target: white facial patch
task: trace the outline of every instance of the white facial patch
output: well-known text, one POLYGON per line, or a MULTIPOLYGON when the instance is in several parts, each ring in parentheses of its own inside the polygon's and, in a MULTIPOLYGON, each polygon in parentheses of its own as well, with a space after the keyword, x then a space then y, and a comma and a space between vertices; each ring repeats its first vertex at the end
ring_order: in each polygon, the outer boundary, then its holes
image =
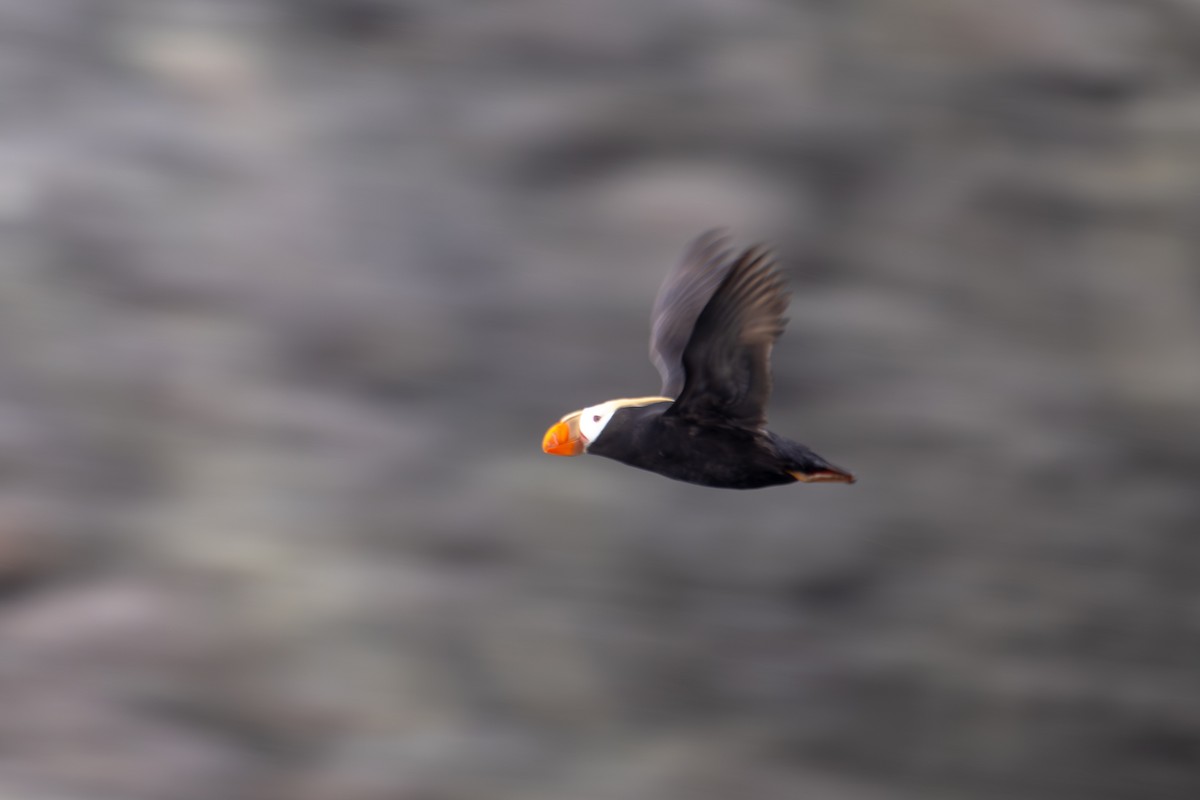
POLYGON ((580 413, 579 424, 579 431, 588 443, 596 440, 619 407, 616 401, 608 401, 601 404, 583 409, 580 413))
POLYGON ((656 397, 623 398, 611 400, 597 405, 586 408, 579 412, 579 420, 578 425, 579 431, 588 443, 596 440, 614 414, 622 408, 639 407, 662 402, 672 402, 670 398, 654 396, 656 397))

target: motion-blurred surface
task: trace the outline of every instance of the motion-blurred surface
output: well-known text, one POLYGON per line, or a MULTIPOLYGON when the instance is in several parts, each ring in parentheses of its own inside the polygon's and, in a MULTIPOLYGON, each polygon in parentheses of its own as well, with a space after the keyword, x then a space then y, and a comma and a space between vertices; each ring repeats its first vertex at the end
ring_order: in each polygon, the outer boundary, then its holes
POLYGON ((699 0, 0 0, 0 794, 13 798, 397 800, 1159 799, 1200 797, 1200 61, 1200 6, 1187 0, 699 0), (714 224, 776 243, 793 280, 792 323, 776 351, 771 424, 857 472, 859 485, 718 493, 591 459, 566 463, 540 455, 539 433, 566 409, 658 389, 645 349, 649 305, 660 279, 690 237, 714 224))

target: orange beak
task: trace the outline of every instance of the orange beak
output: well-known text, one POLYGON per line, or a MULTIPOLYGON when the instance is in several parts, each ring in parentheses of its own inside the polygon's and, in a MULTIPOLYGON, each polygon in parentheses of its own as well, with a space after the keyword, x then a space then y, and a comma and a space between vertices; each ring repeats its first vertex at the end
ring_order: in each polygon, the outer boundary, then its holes
POLYGON ((568 415, 549 429, 544 436, 542 445, 544 453, 562 456, 576 456, 584 453, 585 442, 579 431, 579 412, 568 415))

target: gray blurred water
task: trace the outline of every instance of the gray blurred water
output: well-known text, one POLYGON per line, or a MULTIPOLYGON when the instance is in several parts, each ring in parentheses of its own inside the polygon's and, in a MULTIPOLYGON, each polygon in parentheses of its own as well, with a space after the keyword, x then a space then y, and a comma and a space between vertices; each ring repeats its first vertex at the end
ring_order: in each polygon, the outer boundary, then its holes
POLYGON ((14 798, 469 800, 1121 798, 1190 800, 1200 794, 1200 236, 1200 6, 1189 0, 859 0, 509 0, 0 0, 0 794, 14 798), (606 399, 658 391, 644 345, 656 285, 690 238, 714 224, 776 245, 794 288, 790 328, 776 349, 772 426, 859 473, 858 485, 726 493, 678 484, 600 459, 555 460, 539 453, 541 431, 565 412, 606 399))

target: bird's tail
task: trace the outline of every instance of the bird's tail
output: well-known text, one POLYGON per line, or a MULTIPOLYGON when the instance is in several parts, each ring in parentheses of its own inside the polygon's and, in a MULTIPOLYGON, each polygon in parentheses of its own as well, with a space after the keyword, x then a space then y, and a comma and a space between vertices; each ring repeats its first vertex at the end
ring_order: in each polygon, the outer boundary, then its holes
POLYGON ((851 484, 856 482, 856 476, 849 471, 833 464, 806 447, 793 442, 788 441, 783 453, 789 462, 786 470, 799 482, 839 482, 851 484))

